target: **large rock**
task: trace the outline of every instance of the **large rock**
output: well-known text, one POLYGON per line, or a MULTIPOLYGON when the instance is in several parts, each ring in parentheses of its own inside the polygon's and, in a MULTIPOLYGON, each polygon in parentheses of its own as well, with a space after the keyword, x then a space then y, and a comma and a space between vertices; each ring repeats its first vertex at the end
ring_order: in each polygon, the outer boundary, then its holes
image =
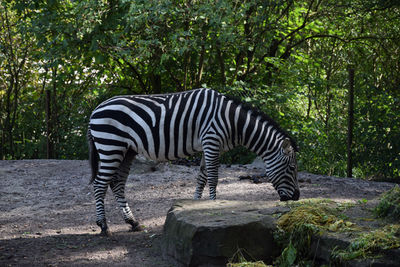
POLYGON ((203 200, 180 200, 175 203, 168 213, 164 227, 163 252, 164 256, 172 257, 180 264, 186 266, 223 266, 236 254, 240 253, 250 260, 261 260, 269 262, 278 255, 279 251, 273 240, 273 232, 276 228, 275 220, 272 214, 283 212, 284 207, 276 207, 274 202, 251 202, 219 200, 215 201, 203 200))
MULTIPOLYGON (((274 214, 287 212, 289 208, 280 205, 276 206, 276 202, 252 202, 219 200, 215 201, 203 200, 177 200, 168 213, 164 227, 164 235, 162 243, 163 255, 174 258, 178 265, 187 266, 225 266, 228 261, 240 252, 248 260, 253 261, 262 260, 267 263, 271 263, 280 253, 277 241, 273 238, 273 233, 277 228, 274 214)), ((358 267, 377 266, 399 267, 400 248, 381 251, 382 256, 378 258, 359 259, 343 262, 332 261, 331 257, 334 250, 346 250, 359 232, 334 232, 326 231, 322 235, 318 234, 312 237, 308 256, 317 265, 354 266, 358 267)), ((362 225, 359 219, 363 219, 364 212, 350 218, 358 225, 362 225)), ((356 205, 353 209, 360 209, 356 205)))

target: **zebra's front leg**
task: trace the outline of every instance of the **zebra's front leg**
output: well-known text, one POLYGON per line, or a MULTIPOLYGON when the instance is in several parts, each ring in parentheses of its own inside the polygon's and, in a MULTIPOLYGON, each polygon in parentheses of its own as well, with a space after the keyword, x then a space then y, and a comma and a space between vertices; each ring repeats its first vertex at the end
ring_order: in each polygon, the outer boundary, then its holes
POLYGON ((207 182, 207 178, 205 162, 204 156, 203 154, 200 165, 200 169, 199 174, 196 181, 197 182, 196 189, 194 196, 194 199, 201 199, 203 191, 207 182))
POLYGON ((96 178, 94 182, 94 192, 96 204, 96 213, 97 217, 96 219, 96 223, 101 229, 101 235, 110 236, 111 234, 107 225, 105 214, 104 204, 104 200, 108 186, 109 182, 107 181, 96 178))
POLYGON ((211 154, 205 154, 205 159, 207 174, 207 182, 208 180, 210 199, 212 200, 216 200, 216 189, 218 182, 218 178, 219 158, 219 154, 217 153, 213 153, 211 154))

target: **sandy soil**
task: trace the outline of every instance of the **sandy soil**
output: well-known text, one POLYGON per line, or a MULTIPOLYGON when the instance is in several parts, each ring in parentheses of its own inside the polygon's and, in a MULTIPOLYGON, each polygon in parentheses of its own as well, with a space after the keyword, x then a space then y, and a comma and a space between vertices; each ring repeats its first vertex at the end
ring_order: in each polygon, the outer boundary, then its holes
MULTIPOLYGON (((127 198, 136 217, 146 228, 141 232, 128 232, 129 226, 125 224, 110 189, 106 198, 106 210, 112 237, 103 237, 97 234, 101 231, 95 224, 95 209, 92 185, 88 185, 90 173, 87 161, 57 160, 26 160, 22 161, 0 161, 0 266, 69 266, 73 265, 88 266, 172 266, 174 264, 163 259, 160 254, 160 242, 166 214, 175 199, 191 199, 195 188, 195 179, 198 167, 190 167, 165 163, 154 166, 142 162, 134 167, 127 184, 127 198)), ((381 183, 352 179, 330 177, 305 173, 300 173, 299 178, 301 190, 301 198, 328 198, 338 201, 355 201, 363 199, 373 199, 394 185, 389 183, 381 183)), ((263 173, 261 167, 256 164, 241 166, 221 166, 217 194, 218 199, 278 201, 278 195, 271 185, 265 181, 259 185, 247 180, 239 180, 238 177, 263 173)))

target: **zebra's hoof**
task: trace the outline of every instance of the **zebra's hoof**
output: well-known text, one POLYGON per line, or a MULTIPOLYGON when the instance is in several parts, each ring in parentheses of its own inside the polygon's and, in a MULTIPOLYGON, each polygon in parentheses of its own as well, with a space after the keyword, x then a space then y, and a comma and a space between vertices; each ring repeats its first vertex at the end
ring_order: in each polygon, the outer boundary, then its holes
POLYGON ((108 227, 105 219, 97 221, 96 220, 96 224, 101 228, 101 232, 100 235, 105 236, 111 236, 111 233, 108 227))
POLYGON ((103 228, 100 234, 102 236, 109 237, 113 236, 112 235, 109 229, 105 229, 104 231, 103 228))
POLYGON ((137 227, 132 227, 130 230, 130 232, 139 232, 144 230, 143 226, 139 225, 135 226, 137 227))
POLYGON ((130 232, 138 232, 143 230, 143 226, 140 225, 139 222, 135 221, 131 221, 128 223, 132 225, 131 226, 130 232))

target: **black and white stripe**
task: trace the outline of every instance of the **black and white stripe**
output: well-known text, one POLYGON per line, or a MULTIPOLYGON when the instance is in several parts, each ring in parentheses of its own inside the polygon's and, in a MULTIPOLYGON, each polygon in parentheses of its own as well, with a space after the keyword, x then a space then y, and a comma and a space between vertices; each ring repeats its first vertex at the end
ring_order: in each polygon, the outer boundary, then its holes
POLYGON ((205 186, 208 181, 210 192, 210 199, 215 199, 218 176, 219 157, 221 152, 229 150, 238 145, 243 145, 263 159, 266 165, 266 173, 280 195, 281 200, 299 199, 299 190, 297 180, 297 165, 295 155, 296 146, 293 140, 272 120, 265 115, 246 106, 239 102, 210 89, 199 89, 180 93, 158 95, 119 96, 109 99, 98 106, 93 112, 90 119, 88 135, 96 204, 97 218, 97 224, 102 228, 102 232, 107 232, 107 226, 105 221, 104 198, 109 184, 123 212, 125 220, 132 225, 133 230, 137 230, 138 224, 129 208, 124 195, 125 184, 131 163, 137 154, 141 154, 150 159, 160 161, 172 160, 192 155, 197 152, 203 152, 199 175, 197 179, 197 185, 194 197, 201 198, 205 186))

